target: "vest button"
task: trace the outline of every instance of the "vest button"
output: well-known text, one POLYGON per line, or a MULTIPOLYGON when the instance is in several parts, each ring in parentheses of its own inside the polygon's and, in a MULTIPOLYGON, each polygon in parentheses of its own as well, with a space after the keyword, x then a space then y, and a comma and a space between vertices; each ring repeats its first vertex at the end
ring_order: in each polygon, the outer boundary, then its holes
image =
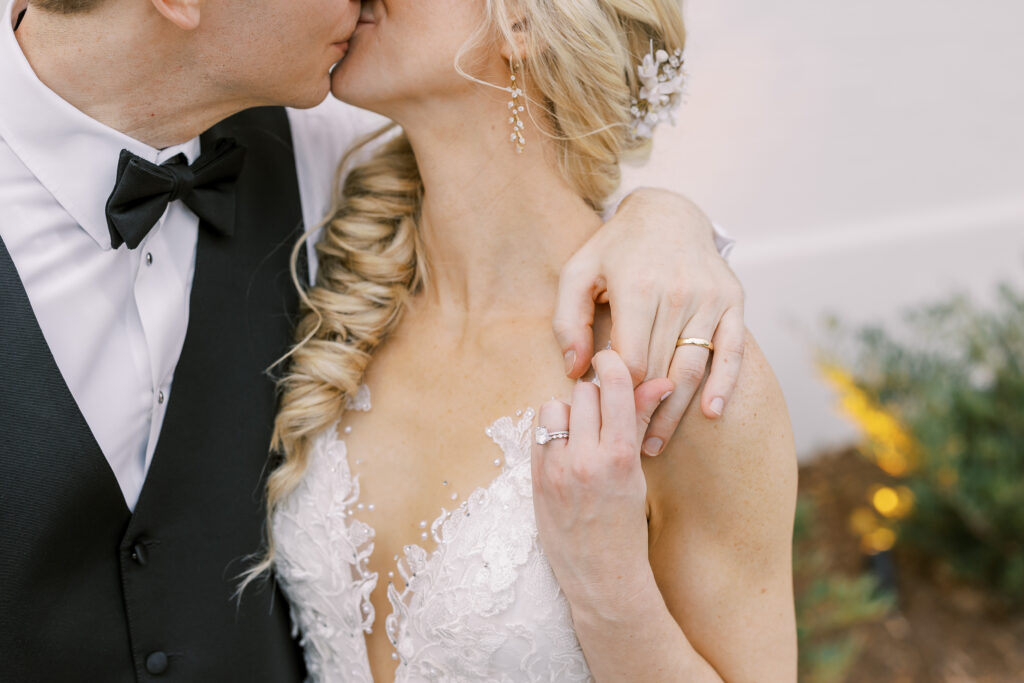
POLYGON ((138 541, 133 547, 131 553, 131 559, 143 567, 147 561, 147 551, 145 545, 138 541))
POLYGON ((165 672, 168 667, 168 659, 166 654, 161 651, 150 653, 146 660, 146 668, 148 672, 155 675, 159 675, 165 672))

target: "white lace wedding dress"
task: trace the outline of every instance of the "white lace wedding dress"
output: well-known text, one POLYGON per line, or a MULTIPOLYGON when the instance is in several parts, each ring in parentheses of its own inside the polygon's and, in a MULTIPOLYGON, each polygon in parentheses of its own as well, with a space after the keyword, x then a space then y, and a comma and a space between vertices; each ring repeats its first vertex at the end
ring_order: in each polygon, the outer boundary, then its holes
MULTIPOLYGON (((533 508, 530 455, 534 412, 529 410, 517 416, 499 419, 485 431, 504 453, 504 466, 491 484, 475 490, 461 506, 440 516, 430 528, 438 547, 430 554, 418 545, 408 545, 397 567, 402 580, 387 588, 392 610, 384 625, 399 662, 395 681, 502 682, 593 680, 572 627, 569 606, 540 547, 533 508)), ((359 504, 358 477, 352 477, 346 445, 333 428, 316 439, 302 484, 279 508, 273 520, 277 576, 292 605, 292 621, 301 638, 309 674, 315 682, 372 682, 364 637, 375 625, 375 612, 369 598, 379 578, 366 568, 374 547, 374 529, 351 515, 359 504)), ((357 410, 369 410, 369 392, 364 387, 348 407, 357 410)))

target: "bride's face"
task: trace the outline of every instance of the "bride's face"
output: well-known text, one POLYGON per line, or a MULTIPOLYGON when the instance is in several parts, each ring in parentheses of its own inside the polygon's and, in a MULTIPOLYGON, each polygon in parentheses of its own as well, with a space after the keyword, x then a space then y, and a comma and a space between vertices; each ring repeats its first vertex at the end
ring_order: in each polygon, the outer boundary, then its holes
MULTIPOLYGON (((349 52, 332 74, 332 93, 343 101, 393 117, 411 103, 438 98, 449 98, 470 91, 470 81, 457 73, 454 66, 459 51, 474 35, 484 20, 484 0, 363 0, 359 22, 350 42, 349 52)), ((462 57, 461 65, 469 73, 484 79, 488 68, 500 63, 500 52, 494 45, 476 49, 462 57)))

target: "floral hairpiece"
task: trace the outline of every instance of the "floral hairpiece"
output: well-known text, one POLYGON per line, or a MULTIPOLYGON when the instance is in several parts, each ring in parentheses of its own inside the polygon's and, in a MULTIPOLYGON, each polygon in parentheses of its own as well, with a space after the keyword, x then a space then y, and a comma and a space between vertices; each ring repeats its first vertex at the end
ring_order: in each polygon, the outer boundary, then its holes
POLYGON ((644 56, 642 62, 636 67, 641 85, 638 97, 632 99, 630 110, 633 116, 631 127, 632 134, 635 139, 651 139, 655 126, 664 121, 675 122, 674 113, 681 103, 684 77, 683 66, 684 62, 682 49, 677 49, 671 54, 664 49, 655 50, 652 41, 650 52, 644 56))

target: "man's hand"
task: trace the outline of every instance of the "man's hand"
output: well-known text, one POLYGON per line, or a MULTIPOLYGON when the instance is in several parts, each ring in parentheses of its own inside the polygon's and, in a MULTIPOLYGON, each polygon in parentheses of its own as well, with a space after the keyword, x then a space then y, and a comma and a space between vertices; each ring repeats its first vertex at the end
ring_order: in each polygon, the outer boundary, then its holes
POLYGON ((647 189, 635 191, 622 203, 617 214, 563 267, 553 328, 565 355, 567 376, 578 378, 586 372, 594 355, 592 327, 596 303, 610 303, 612 318, 612 346, 625 360, 635 386, 647 379, 667 377, 677 385, 674 393, 655 412, 642 445, 646 455, 658 455, 670 438, 704 378, 709 352, 695 345, 675 346, 680 337, 711 339, 715 347, 710 374, 702 392, 701 408, 704 415, 712 420, 722 415, 739 375, 746 332, 743 317, 744 296, 741 285, 715 247, 711 223, 698 207, 683 197, 666 191, 647 189))

